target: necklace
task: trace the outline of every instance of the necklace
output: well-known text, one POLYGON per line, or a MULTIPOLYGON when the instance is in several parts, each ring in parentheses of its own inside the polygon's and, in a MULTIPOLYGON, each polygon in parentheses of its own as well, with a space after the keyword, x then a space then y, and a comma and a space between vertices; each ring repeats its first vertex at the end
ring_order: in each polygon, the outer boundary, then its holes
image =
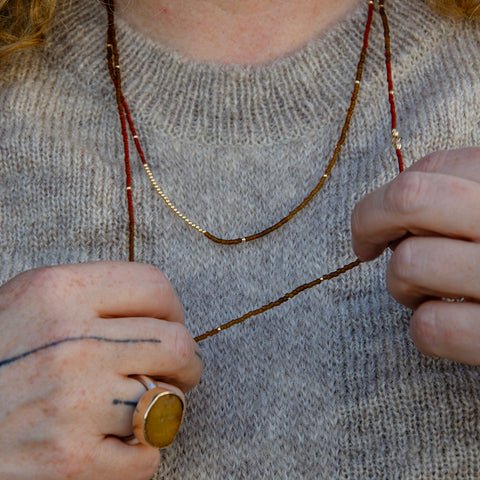
MULTIPOLYGON (((226 245, 232 245, 252 241, 267 235, 280 228, 306 207, 322 188, 334 167, 345 141, 358 97, 368 46, 368 41, 373 17, 374 1, 369 0, 367 17, 360 56, 357 67, 352 95, 343 126, 333 154, 316 186, 306 195, 304 199, 285 216, 275 223, 257 233, 231 239, 217 237, 195 223, 182 213, 162 190, 154 176, 146 160, 125 98, 122 91, 122 84, 114 14, 114 0, 105 0, 108 20, 107 35, 107 61, 109 73, 114 86, 123 140, 126 183, 127 204, 129 223, 129 260, 134 261, 135 226, 131 175, 129 141, 129 131, 133 138, 134 144, 146 174, 154 190, 172 211, 178 217, 189 226, 215 243, 226 245)), ((228 322, 195 338, 199 342, 282 304, 304 291, 343 274, 361 264, 361 260, 357 259, 334 271, 302 285, 278 299, 228 322)), ((379 0, 378 7, 384 30, 386 72, 391 119, 391 127, 392 143, 395 150, 400 173, 404 168, 399 133, 398 133, 391 64, 390 32, 383 0, 379 0)))

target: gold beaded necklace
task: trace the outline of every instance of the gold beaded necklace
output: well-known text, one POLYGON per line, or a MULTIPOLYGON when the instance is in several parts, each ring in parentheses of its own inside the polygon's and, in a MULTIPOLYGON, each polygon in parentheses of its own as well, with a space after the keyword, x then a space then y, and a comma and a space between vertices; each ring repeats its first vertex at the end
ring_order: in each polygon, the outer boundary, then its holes
MULTIPOLYGON (((217 237, 188 218, 166 195, 155 178, 145 157, 125 98, 122 91, 119 56, 116 35, 114 12, 114 0, 105 0, 108 20, 107 35, 107 61, 109 73, 114 85, 123 141, 128 215, 129 221, 129 260, 134 261, 135 226, 129 148, 129 130, 146 174, 154 190, 176 216, 192 228, 213 242, 225 245, 233 245, 252 241, 267 235, 283 226, 310 203, 322 188, 333 169, 337 161, 346 138, 358 97, 368 46, 368 41, 373 17, 374 1, 369 0, 367 17, 360 56, 357 67, 352 95, 343 126, 332 156, 318 182, 305 198, 284 217, 260 232, 230 239, 217 237)), ((282 304, 304 291, 343 274, 361 264, 361 260, 357 259, 334 271, 302 285, 278 299, 228 322, 194 338, 198 342, 215 335, 254 316, 261 314, 282 304)), ((397 129, 397 123, 391 64, 390 33, 383 0, 379 0, 378 5, 383 25, 385 45, 385 60, 389 102, 390 104, 392 141, 396 154, 400 173, 404 170, 400 139, 397 129)))

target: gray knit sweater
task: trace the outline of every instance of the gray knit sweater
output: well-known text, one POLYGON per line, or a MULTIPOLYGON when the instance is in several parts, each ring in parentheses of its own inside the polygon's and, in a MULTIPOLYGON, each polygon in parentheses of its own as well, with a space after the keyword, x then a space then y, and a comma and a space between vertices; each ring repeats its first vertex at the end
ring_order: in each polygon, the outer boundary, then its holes
MULTIPOLYGON (((165 451, 157 479, 480 479, 480 377, 478 369, 420 355, 408 337, 409 312, 390 298, 383 279, 387 255, 305 293, 270 312, 201 343, 206 365, 200 385, 187 396, 188 408, 185 422, 174 445, 165 451)), ((353 85, 366 15, 366 2, 348 20, 288 58, 255 69, 194 64, 143 39, 119 21, 119 44, 125 91, 148 160, 164 191, 190 218, 214 234, 232 237, 256 232, 284 216, 317 183, 338 139, 353 85)), ((45 48, 17 55, 0 69, 0 278, 3 282, 25 269, 50 264, 127 259, 127 224, 122 143, 114 95, 105 64, 105 11, 95 0, 75 0, 61 11, 45 48)), ((225 247, 214 244, 175 217, 153 191, 138 160, 132 161, 137 228, 137 260, 159 266, 173 283, 185 307, 187 325, 194 336, 274 299, 302 284, 355 259, 350 244, 350 214, 355 203, 369 191, 393 178, 398 172, 391 148, 381 22, 376 12, 359 100, 344 151, 322 191, 305 210, 280 230, 256 242, 225 247)), ((421 0, 390 1, 386 3, 390 16, 399 123, 407 166, 431 151, 480 143, 477 107, 480 103, 480 28, 472 23, 442 19, 421 0)))

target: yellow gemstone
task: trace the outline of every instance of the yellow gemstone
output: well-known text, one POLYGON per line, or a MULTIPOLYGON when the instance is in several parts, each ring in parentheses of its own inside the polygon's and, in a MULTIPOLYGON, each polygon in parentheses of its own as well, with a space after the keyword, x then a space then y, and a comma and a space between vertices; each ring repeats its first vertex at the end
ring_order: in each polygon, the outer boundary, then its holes
POLYGON ((144 417, 144 433, 146 441, 151 445, 159 449, 164 448, 172 444, 179 429, 182 422, 184 406, 182 401, 176 394, 167 391, 156 395, 151 402, 149 408, 144 417))

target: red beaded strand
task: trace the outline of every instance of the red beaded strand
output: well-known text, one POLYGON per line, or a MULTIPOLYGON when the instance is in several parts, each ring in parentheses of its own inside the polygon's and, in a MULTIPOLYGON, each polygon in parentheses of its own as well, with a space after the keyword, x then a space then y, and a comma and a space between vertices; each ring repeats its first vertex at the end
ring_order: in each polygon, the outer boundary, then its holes
POLYGON ((395 101, 394 96, 393 79, 391 63, 390 33, 388 21, 384 6, 384 0, 379 0, 379 10, 382 20, 384 30, 385 48, 385 59, 387 76, 388 92, 391 114, 391 123, 392 143, 395 149, 400 173, 404 170, 404 165, 401 150, 401 141, 397 129, 397 121, 395 101))
MULTIPOLYGON (((202 229, 182 215, 163 193, 156 183, 146 161, 126 100, 122 92, 119 60, 114 21, 114 0, 104 0, 108 18, 108 29, 107 60, 109 72, 116 92, 116 99, 121 127, 124 150, 124 156, 129 224, 129 260, 134 261, 134 231, 135 227, 132 190, 130 160, 127 124, 133 137, 136 149, 152 184, 173 211, 183 220, 213 241, 224 244, 235 244, 256 239, 269 233, 280 227, 306 206, 321 188, 333 168, 345 140, 356 103, 359 90, 368 47, 368 41, 373 17, 374 1, 369 0, 368 12, 360 58, 357 68, 356 78, 349 107, 343 128, 332 157, 320 181, 312 191, 299 205, 280 221, 259 233, 242 238, 230 240, 220 239, 202 229)), ((195 341, 199 342, 274 308, 284 303, 304 291, 319 285, 325 281, 335 278, 359 266, 363 262, 357 259, 332 272, 300 286, 276 300, 256 309, 250 311, 245 314, 201 335, 195 337, 195 341)), ((404 168, 400 140, 398 132, 391 63, 390 33, 383 0, 379 0, 379 9, 384 29, 385 47, 385 59, 391 118, 392 142, 395 148, 400 173, 404 168)))
POLYGON ((128 225, 129 232, 128 255, 129 261, 134 261, 134 247, 135 225, 131 173, 128 134, 125 116, 125 104, 121 87, 121 80, 119 58, 115 32, 114 7, 114 0, 106 0, 105 5, 107 12, 107 22, 108 20, 107 35, 108 40, 107 47, 107 63, 110 75, 114 85, 116 94, 116 99, 121 127, 124 150, 124 160, 126 180, 127 203, 128 215, 129 220, 128 225))
MULTIPOLYGON (((364 35, 363 44, 357 68, 354 86, 350 102, 340 136, 331 158, 317 184, 305 198, 284 217, 272 225, 257 233, 236 238, 228 239, 218 237, 197 225, 185 216, 171 201, 162 190, 155 179, 147 162, 135 129, 126 100, 122 92, 121 87, 117 45, 113 20, 114 9, 113 0, 107 0, 106 4, 109 15, 109 24, 108 37, 109 45, 113 45, 115 53, 112 62, 116 61, 116 65, 109 67, 113 72, 112 80, 115 86, 122 125, 122 133, 125 143, 126 139, 123 129, 125 115, 138 153, 147 175, 155 190, 173 212, 190 226, 197 230, 210 240, 225 245, 232 245, 252 241, 267 235, 280 228, 288 222, 309 204, 322 188, 334 168, 346 139, 358 97, 364 65, 366 58, 373 14, 373 1, 370 1, 364 35)), ((126 165, 129 157, 126 152, 126 165)))

